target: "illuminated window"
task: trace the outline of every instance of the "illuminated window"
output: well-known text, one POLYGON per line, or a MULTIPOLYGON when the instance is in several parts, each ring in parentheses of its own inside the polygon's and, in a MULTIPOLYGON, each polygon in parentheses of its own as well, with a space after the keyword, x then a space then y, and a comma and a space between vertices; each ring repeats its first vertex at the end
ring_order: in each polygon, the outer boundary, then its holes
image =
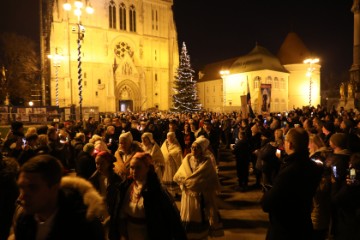
POLYGON ((109 28, 116 29, 116 9, 114 1, 110 1, 109 8, 109 28))
POLYGON ((277 77, 275 77, 274 80, 274 88, 278 89, 279 87, 279 81, 277 77))
POLYGON ((126 7, 124 3, 121 3, 119 8, 119 12, 120 26, 120 30, 126 30, 126 7))
POLYGON ((130 24, 130 31, 132 32, 136 32, 136 11, 134 5, 131 5, 129 10, 130 24))
POLYGON ((255 77, 254 82, 254 89, 259 89, 260 79, 261 81, 260 77, 255 77))
POLYGON ((282 89, 286 89, 285 81, 284 78, 281 78, 280 81, 280 88, 282 89))
POLYGON ((269 75, 266 79, 265 83, 268 84, 272 84, 272 79, 269 75))
POLYGON ((279 106, 279 99, 276 98, 274 102, 274 110, 275 112, 279 112, 280 111, 279 106))

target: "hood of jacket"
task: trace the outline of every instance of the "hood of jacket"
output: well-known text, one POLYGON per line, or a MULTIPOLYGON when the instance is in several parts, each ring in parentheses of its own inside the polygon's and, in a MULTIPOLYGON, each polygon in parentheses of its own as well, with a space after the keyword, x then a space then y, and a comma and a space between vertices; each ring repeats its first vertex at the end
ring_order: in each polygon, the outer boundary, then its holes
POLYGON ((82 200, 81 204, 85 205, 86 209, 86 218, 90 220, 99 217, 103 216, 106 212, 105 203, 103 198, 93 186, 90 182, 80 177, 66 176, 61 179, 61 189, 65 196, 67 203, 70 197, 73 201, 75 195, 82 200))

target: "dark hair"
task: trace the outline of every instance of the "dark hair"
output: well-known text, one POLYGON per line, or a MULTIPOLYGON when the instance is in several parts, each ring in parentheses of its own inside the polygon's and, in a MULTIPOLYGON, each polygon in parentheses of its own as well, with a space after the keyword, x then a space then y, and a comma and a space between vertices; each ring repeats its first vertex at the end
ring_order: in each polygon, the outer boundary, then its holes
POLYGON ((60 161, 56 158, 50 155, 46 154, 41 154, 43 155, 38 155, 30 159, 25 163, 24 163, 20 169, 20 174, 21 172, 30 173, 39 173, 44 180, 48 183, 48 186, 52 186, 56 184, 59 184, 63 175, 63 167, 60 161))

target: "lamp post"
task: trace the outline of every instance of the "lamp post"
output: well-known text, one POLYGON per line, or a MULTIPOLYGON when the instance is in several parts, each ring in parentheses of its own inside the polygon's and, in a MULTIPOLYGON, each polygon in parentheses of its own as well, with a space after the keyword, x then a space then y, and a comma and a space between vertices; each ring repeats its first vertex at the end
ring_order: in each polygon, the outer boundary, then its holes
POLYGON ((55 83, 56 81, 55 87, 56 85, 55 89, 56 93, 55 92, 56 100, 56 105, 58 108, 59 104, 59 91, 58 74, 58 69, 60 66, 60 62, 63 58, 63 56, 59 55, 57 52, 57 47, 55 50, 55 54, 53 55, 48 55, 48 58, 53 60, 53 65, 55 69, 55 83))
POLYGON ((313 64, 320 62, 318 61, 320 60, 317 58, 312 59, 310 58, 304 60, 304 64, 308 64, 309 66, 307 70, 306 76, 310 77, 309 78, 309 107, 311 107, 312 95, 312 74, 315 69, 313 66, 313 64))
MULTIPOLYGON (((79 100, 80 121, 82 121, 82 99, 83 101, 82 92, 82 69, 81 64, 82 66, 81 57, 81 43, 84 37, 85 29, 83 25, 81 23, 81 16, 84 9, 84 5, 82 1, 77 0, 75 1, 74 2, 74 13, 76 17, 77 15, 77 45, 78 55, 77 59, 78 63, 78 78, 79 100)), ((94 11, 89 1, 87 1, 87 5, 85 9, 88 14, 92 14, 94 11)), ((63 6, 64 10, 69 11, 72 9, 72 5, 70 3, 66 2, 63 6)))

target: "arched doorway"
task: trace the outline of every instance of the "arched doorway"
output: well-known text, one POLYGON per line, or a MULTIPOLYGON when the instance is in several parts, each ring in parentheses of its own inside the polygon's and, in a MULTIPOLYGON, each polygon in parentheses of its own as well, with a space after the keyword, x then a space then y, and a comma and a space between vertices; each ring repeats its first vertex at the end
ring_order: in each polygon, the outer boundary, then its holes
POLYGON ((139 111, 140 109, 140 105, 141 95, 138 87, 133 81, 129 80, 124 80, 119 84, 117 85, 115 90, 116 102, 117 106, 115 107, 120 111, 139 111))
POLYGON ((131 111, 133 111, 133 101, 131 100, 119 100, 119 108, 118 110, 122 112, 131 111))

